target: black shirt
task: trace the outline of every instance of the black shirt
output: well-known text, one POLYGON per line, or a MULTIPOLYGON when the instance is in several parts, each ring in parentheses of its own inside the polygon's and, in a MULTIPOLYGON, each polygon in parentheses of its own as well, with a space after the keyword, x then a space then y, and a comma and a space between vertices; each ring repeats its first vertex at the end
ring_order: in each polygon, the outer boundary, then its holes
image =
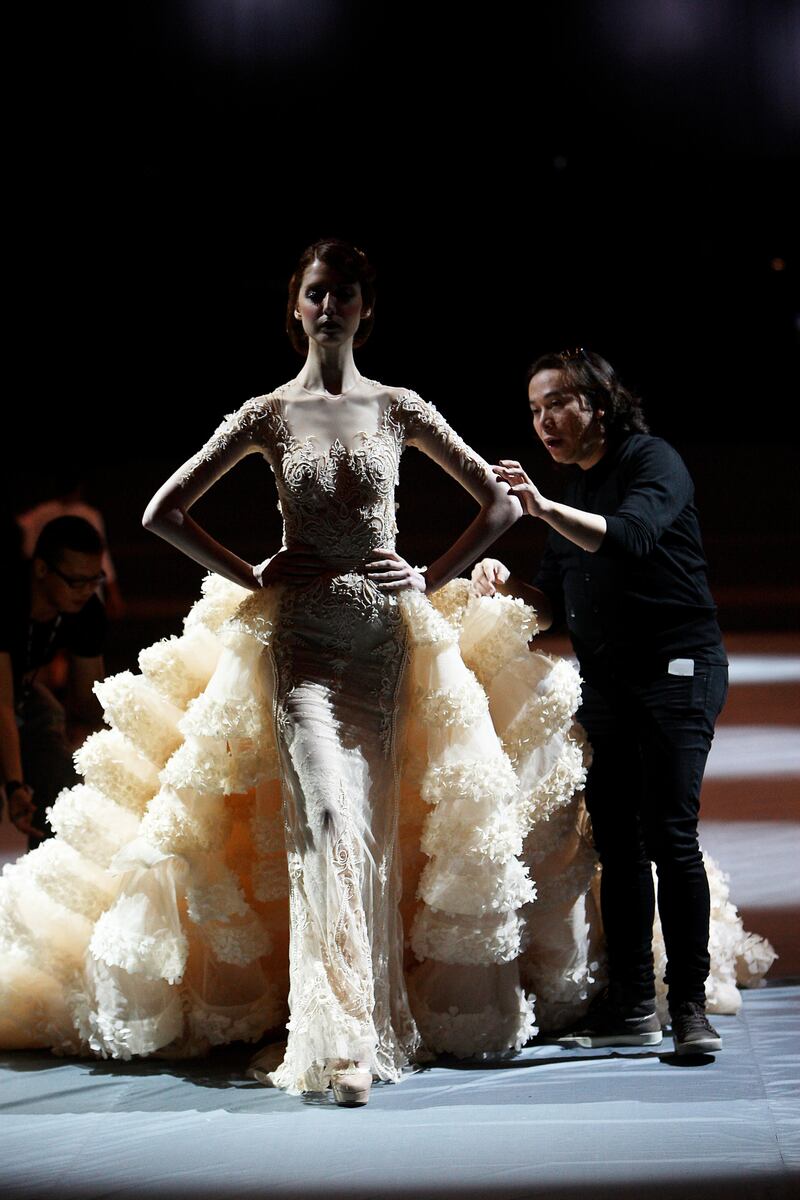
POLYGON ((679 454, 663 440, 646 434, 632 434, 609 448, 601 460, 586 471, 574 469, 563 498, 566 505, 605 516, 608 528, 598 551, 590 553, 551 530, 535 584, 550 598, 556 621, 565 619, 582 669, 587 678, 597 671, 641 675, 663 672, 671 658, 684 657, 725 664, 726 660, 708 581, 691 477, 679 454))
POLYGON ((61 615, 60 619, 43 622, 31 620, 31 587, 30 564, 26 563, 15 572, 0 590, 0 652, 6 651, 11 657, 15 694, 18 695, 23 675, 51 661, 57 651, 63 649, 80 657, 95 657, 102 654, 105 640, 106 618, 104 605, 96 594, 92 594, 80 612, 61 615))

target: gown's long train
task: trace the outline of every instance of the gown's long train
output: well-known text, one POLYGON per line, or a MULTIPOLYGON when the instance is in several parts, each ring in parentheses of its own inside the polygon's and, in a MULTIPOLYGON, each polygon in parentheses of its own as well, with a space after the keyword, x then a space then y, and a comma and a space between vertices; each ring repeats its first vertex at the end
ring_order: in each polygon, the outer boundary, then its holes
MULTIPOLYGON (((474 469, 470 453, 429 405, 409 396, 385 411, 369 450, 319 455, 292 436, 276 407, 259 444, 276 472, 288 535, 342 559, 341 569, 308 588, 249 592, 211 575, 181 634, 141 651, 139 675, 124 672, 96 686, 110 728, 91 736, 75 756, 85 782, 61 794, 50 813, 56 837, 6 868, 0 886, 0 1045, 125 1058, 161 1052, 178 1058, 280 1029, 291 1009, 286 1055, 271 1080, 293 1092, 323 1089, 337 1060, 365 1059, 379 1078, 394 1081, 423 1049, 473 1055, 518 1050, 539 1025, 553 1028, 579 1015, 602 978, 602 939, 595 901, 597 868, 581 797, 588 750, 574 720, 580 681, 572 665, 528 650, 536 615, 517 600, 470 598, 467 581, 455 580, 429 599, 411 591, 387 598, 351 568, 373 547, 393 541, 393 491, 401 439, 433 439, 427 449, 457 475, 474 469)), ((709 861, 712 907, 710 1010, 734 1012, 739 1002, 735 984, 757 981, 773 959, 768 944, 744 932, 721 873, 709 861)), ((219 461, 243 430, 252 438, 254 403, 229 419, 197 457, 196 470, 219 461)), ((663 974, 663 944, 656 928, 657 972, 663 974)))
MULTIPOLYGON (((85 782, 60 796, 50 816, 58 835, 5 869, 0 899, 0 1044, 6 1047, 47 1046, 62 1054, 141 1055, 169 1046, 177 1058, 237 1039, 254 1040, 282 1025, 287 1013, 288 878, 270 713, 265 650, 271 630, 268 593, 252 598, 213 575, 187 620, 184 634, 141 652, 142 675, 122 674, 98 686, 111 729, 92 735, 76 755, 85 782)), ((536 618, 508 599, 468 600, 465 581, 455 581, 434 597, 437 610, 416 595, 403 598, 414 650, 408 685, 413 698, 401 779, 400 838, 404 877, 403 911, 415 953, 407 967, 416 1022, 429 1049, 468 1055, 517 1048, 534 1030, 532 1004, 515 985, 514 965, 536 997, 539 1023, 551 1028, 579 1014, 602 975, 602 939, 594 898, 597 867, 580 796, 586 750, 573 721, 580 683, 572 665, 526 648, 536 618), (538 897, 521 911, 492 909, 497 862, 512 862, 526 827, 525 857, 537 879, 538 897)), ((708 860, 713 903, 710 1010, 734 1012, 739 1004, 735 983, 752 984, 768 967, 772 956, 762 940, 744 933, 720 871, 708 860)), ((515 900, 527 900, 528 886, 519 872, 515 900)), ((657 970, 663 975, 663 944, 656 928, 657 970)), ((413 1053, 417 1041, 411 1021, 404 1052, 413 1053)))

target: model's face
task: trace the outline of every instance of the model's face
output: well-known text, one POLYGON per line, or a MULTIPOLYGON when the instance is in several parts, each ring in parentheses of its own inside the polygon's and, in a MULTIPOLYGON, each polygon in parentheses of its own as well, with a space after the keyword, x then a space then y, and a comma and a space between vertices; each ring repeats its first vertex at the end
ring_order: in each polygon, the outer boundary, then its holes
POLYGON ((321 346, 341 344, 354 337, 362 319, 369 315, 369 310, 364 310, 360 282, 345 282, 336 271, 323 262, 317 260, 305 271, 299 292, 295 316, 301 321, 306 335, 321 346))
POLYGON ((602 427, 603 410, 594 410, 585 399, 571 387, 563 371, 551 369, 538 372, 531 380, 529 386, 529 400, 535 431, 554 460, 562 464, 576 464, 585 468, 594 464, 602 455, 605 446, 602 427))
POLYGON ((65 549, 55 566, 50 566, 38 558, 35 562, 35 570, 48 600, 60 613, 75 613, 81 610, 103 580, 102 555, 96 555, 65 549))

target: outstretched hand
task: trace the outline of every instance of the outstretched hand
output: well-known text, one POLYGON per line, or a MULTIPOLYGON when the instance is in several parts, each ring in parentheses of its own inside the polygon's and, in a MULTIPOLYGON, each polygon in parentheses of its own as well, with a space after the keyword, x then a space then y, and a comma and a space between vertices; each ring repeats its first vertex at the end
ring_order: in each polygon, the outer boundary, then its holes
POLYGON ((366 575, 381 591, 392 592, 407 590, 426 591, 426 579, 424 573, 417 568, 412 566, 395 551, 384 548, 375 548, 368 557, 366 575))
POLYGON ((330 565, 310 547, 306 545, 299 545, 289 549, 282 550, 269 559, 253 568, 253 574, 258 586, 263 587, 279 584, 299 586, 308 582, 330 570, 330 565))
POLYGON ((507 484, 509 488, 509 493, 517 497, 528 515, 539 517, 544 516, 549 503, 541 494, 517 460, 500 460, 499 464, 492 467, 493 472, 498 480, 507 484))
POLYGON ((506 582, 510 576, 510 571, 501 561, 491 558, 485 558, 474 566, 471 576, 471 590, 474 595, 481 596, 494 596, 498 590, 498 585, 506 582))

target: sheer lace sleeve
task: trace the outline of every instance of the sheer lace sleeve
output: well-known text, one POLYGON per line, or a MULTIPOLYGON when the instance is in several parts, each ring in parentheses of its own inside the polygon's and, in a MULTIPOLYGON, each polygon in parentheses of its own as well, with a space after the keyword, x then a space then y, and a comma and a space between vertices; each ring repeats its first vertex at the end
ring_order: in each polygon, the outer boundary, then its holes
POLYGON ((489 465, 456 433, 433 405, 425 401, 414 392, 406 392, 394 402, 395 419, 402 432, 404 444, 415 446, 455 478, 482 506, 496 496, 497 485, 489 465))
POLYGON ((188 507, 207 491, 217 480, 248 454, 266 451, 271 408, 268 396, 250 399, 236 412, 227 416, 208 440, 167 482, 173 503, 188 507))

